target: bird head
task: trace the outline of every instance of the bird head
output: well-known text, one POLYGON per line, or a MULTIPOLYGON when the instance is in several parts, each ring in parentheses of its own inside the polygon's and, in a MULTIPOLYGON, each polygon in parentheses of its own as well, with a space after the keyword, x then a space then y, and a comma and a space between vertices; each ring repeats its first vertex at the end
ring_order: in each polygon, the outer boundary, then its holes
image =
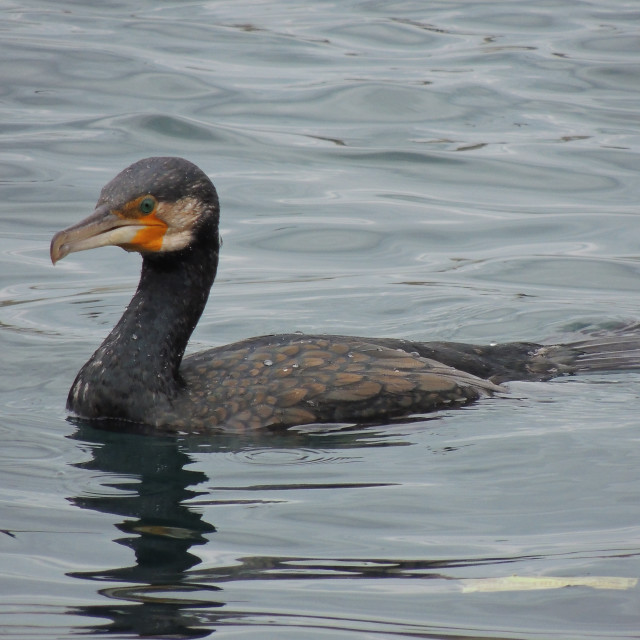
POLYGON ((184 159, 175 157, 151 157, 137 162, 122 171, 103 188, 93 213, 80 222, 57 233, 52 239, 50 251, 51 259, 54 264, 70 253, 105 246, 118 246, 128 251, 136 251, 144 255, 162 255, 182 250, 190 246, 196 236, 199 229, 206 225, 214 230, 216 239, 219 216, 219 205, 216 190, 208 176, 194 164, 184 159))

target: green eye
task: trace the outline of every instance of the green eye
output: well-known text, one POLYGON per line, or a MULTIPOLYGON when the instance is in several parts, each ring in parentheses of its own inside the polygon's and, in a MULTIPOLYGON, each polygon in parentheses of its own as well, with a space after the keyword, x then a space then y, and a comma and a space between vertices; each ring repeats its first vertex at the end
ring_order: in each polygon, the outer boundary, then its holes
POLYGON ((139 205, 139 209, 142 213, 147 214, 151 213, 154 209, 156 204, 154 198, 148 196, 141 201, 139 205))

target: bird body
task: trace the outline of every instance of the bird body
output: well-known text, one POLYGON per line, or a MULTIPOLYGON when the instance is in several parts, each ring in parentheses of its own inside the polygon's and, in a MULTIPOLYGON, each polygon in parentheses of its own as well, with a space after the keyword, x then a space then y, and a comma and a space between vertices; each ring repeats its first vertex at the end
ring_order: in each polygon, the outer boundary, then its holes
POLYGON ((639 367, 638 340, 614 338, 546 346, 530 342, 487 346, 438 342, 427 343, 387 338, 290 334, 261 336, 183 357, 190 337, 204 309, 216 275, 220 245, 218 196, 212 182, 199 168, 182 158, 160 157, 138 161, 116 176, 102 191, 93 215, 54 236, 50 248, 53 263, 73 252, 112 244, 142 254, 143 262, 139 287, 119 322, 79 372, 69 392, 67 407, 77 416, 88 419, 107 419, 145 425, 155 432, 205 432, 220 429, 244 430, 285 427, 312 423, 381 421, 469 403, 484 395, 506 391, 499 383, 508 380, 540 380, 584 370, 639 367))

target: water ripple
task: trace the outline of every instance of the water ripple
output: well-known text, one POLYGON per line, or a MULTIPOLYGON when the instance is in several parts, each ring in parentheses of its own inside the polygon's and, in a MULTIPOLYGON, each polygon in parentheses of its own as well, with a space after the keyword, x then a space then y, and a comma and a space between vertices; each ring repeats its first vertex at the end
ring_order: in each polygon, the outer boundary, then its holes
POLYGON ((65 396, 79 367, 114 325, 136 285, 140 259, 112 249, 73 255, 53 270, 47 247, 53 233, 90 213, 103 184, 135 158, 162 154, 187 156, 211 175, 220 193, 224 242, 218 279, 190 351, 270 332, 296 330, 483 342, 580 336, 638 316, 639 167, 637 5, 628 1, 436 2, 425 6, 403 0, 326 3, 232 0, 179 2, 4 2, 0 24, 0 188, 0 334, 2 349, 0 586, 5 635, 169 637, 228 635, 291 638, 386 636, 564 638, 636 637, 639 626, 636 590, 550 589, 527 593, 464 592, 465 581, 574 576, 639 576, 637 377, 630 373, 566 378, 550 383, 513 383, 508 395, 424 420, 372 427, 312 426, 290 432, 167 438, 103 432, 66 419, 65 396))
POLYGON ((342 454, 338 454, 334 451, 326 451, 318 449, 308 449, 304 448, 294 449, 283 449, 272 447, 246 449, 229 455, 233 459, 246 464, 265 465, 272 465, 281 466, 307 464, 331 464, 357 461, 360 456, 349 456, 342 454))

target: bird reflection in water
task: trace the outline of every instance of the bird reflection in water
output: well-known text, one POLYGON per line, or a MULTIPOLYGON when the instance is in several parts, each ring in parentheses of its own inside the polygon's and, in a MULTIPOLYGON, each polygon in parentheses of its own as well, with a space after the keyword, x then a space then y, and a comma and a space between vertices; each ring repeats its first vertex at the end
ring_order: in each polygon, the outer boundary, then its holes
POLYGON ((190 551, 192 547, 207 543, 207 534, 215 532, 215 527, 203 520, 201 513, 189 508, 185 502, 203 493, 194 488, 208 480, 205 473, 186 468, 193 460, 182 448, 176 438, 149 438, 142 435, 98 430, 79 421, 73 438, 91 445, 92 460, 75 465, 82 468, 113 474, 117 479, 108 486, 124 491, 120 493, 81 495, 70 500, 78 507, 121 516, 122 520, 116 525, 125 535, 116 542, 132 549, 135 554, 135 565, 101 571, 73 573, 74 578, 111 583, 128 583, 128 586, 106 587, 99 591, 112 601, 105 604, 80 607, 71 613, 110 620, 109 625, 97 624, 91 627, 92 632, 113 633, 133 633, 142 637, 204 637, 211 631, 200 627, 194 610, 204 606, 210 609, 223 605, 215 599, 220 587, 198 584, 189 578, 189 570, 200 563, 200 559, 190 551))
MULTIPOLYGON (((113 540, 135 551, 135 564, 118 568, 70 573, 71 577, 105 585, 97 591, 106 598, 105 603, 74 607, 69 613, 93 618, 96 623, 84 628, 91 634, 132 634, 136 637, 187 638, 208 636, 217 625, 240 625, 248 613, 229 609, 220 584, 231 581, 291 578, 292 563, 300 562, 306 579, 326 579, 329 575, 327 559, 252 556, 237 558, 233 565, 196 569, 202 561, 191 548, 215 543, 216 527, 203 519, 203 514, 188 504, 203 495, 208 504, 216 504, 216 490, 207 474, 192 468, 195 458, 190 452, 203 450, 208 454, 236 452, 266 448, 307 449, 317 444, 309 434, 288 431, 276 432, 263 431, 243 435, 221 434, 214 442, 209 438, 167 436, 157 437, 124 431, 123 425, 104 420, 98 430, 92 422, 73 419, 77 429, 71 437, 90 448, 92 458, 74 466, 101 474, 105 492, 84 493, 69 500, 80 508, 115 515, 118 519, 116 526, 124 535, 113 540)), ((409 444, 398 431, 384 437, 371 427, 364 430, 353 425, 322 436, 323 447, 346 449, 363 447, 395 447, 409 444)), ((389 486, 383 482, 342 484, 336 483, 244 488, 248 490, 281 489, 355 489, 389 486)), ((381 571, 375 559, 368 559, 358 569, 351 560, 346 567, 336 559, 336 572, 381 571)), ((399 568, 385 559, 383 566, 392 573, 399 568)), ((226 494, 222 502, 227 505, 233 502, 226 494)), ((238 501, 243 507, 248 503, 245 498, 238 501)), ((252 619, 261 615, 253 611, 252 619)))

